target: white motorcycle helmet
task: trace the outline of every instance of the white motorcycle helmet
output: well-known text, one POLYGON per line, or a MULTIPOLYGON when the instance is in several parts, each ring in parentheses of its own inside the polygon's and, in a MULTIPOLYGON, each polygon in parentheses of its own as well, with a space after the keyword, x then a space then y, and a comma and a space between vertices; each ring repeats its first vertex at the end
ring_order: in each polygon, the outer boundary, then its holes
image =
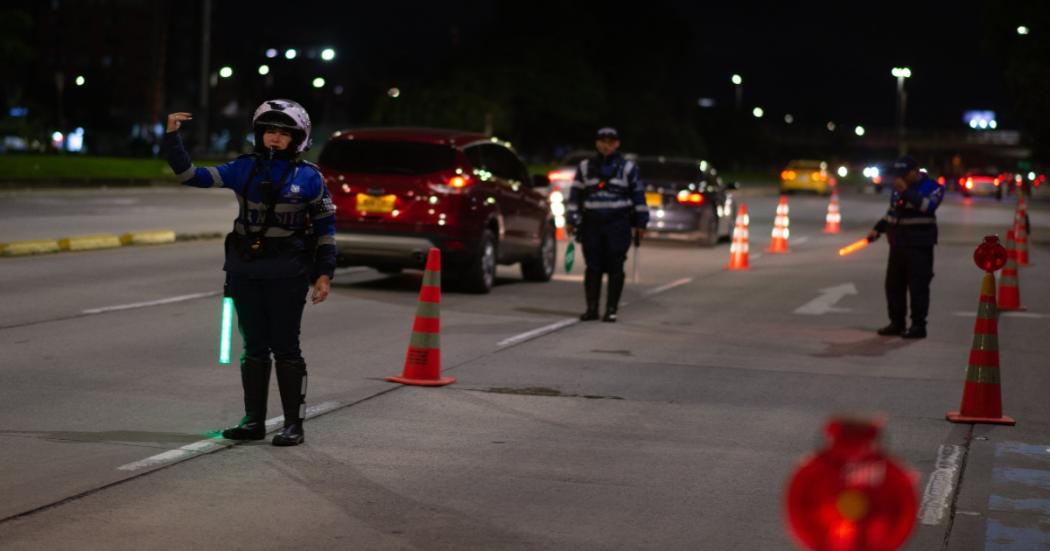
POLYGON ((311 122, 308 113, 301 105, 294 101, 285 99, 274 99, 263 102, 255 111, 252 120, 252 129, 255 136, 255 151, 260 152, 265 152, 262 135, 267 127, 275 127, 285 129, 292 133, 292 142, 289 147, 289 152, 298 155, 308 150, 311 144, 310 136, 311 128, 311 122))

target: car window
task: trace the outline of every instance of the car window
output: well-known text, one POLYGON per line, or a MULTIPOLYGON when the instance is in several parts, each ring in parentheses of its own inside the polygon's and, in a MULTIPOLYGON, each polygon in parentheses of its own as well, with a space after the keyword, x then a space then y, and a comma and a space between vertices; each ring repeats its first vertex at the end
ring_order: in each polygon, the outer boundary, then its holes
POLYGON ((474 146, 469 146, 464 149, 464 153, 475 169, 482 169, 489 170, 487 165, 483 156, 483 148, 479 145, 472 145, 474 146))
POLYGON ((489 170, 498 177, 508 180, 513 180, 523 183, 529 182, 527 169, 515 154, 509 150, 501 146, 494 144, 486 144, 478 147, 482 150, 482 156, 487 170, 489 170))
POLYGON ((327 143, 319 158, 319 165, 339 171, 360 174, 413 175, 421 175, 452 169, 455 161, 455 150, 448 146, 442 145, 410 142, 355 140, 333 140, 327 143))

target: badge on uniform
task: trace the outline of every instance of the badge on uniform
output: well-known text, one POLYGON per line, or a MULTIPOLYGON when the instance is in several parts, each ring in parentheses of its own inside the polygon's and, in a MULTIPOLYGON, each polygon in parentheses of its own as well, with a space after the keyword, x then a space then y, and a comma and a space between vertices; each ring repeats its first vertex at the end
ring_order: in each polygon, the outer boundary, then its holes
POLYGON ((573 241, 569 241, 566 248, 564 264, 566 273, 571 272, 574 264, 575 256, 575 247, 573 241))

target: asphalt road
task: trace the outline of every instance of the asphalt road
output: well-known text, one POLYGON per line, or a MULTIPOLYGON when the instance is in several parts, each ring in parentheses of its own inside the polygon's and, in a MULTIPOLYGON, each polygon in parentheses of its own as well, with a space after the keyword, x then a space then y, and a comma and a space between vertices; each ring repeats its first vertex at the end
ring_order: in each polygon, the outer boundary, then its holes
MULTIPOLYGON (((1050 420, 1047 328, 1050 323, 1050 211, 1037 204, 1032 208, 1032 265, 1020 271, 1024 315, 1003 315, 999 322, 1004 410, 1019 421, 1016 427, 952 425, 943 414, 959 405, 982 275, 972 262, 972 251, 985 233, 1006 233, 1013 206, 950 198, 939 213, 943 242, 937 247, 929 339, 912 342, 873 334, 886 321, 882 285, 886 254, 883 242, 841 259, 836 249, 862 236, 883 211, 885 197, 843 196, 844 233, 822 235, 824 198, 792 197, 791 253, 766 255, 776 198, 746 197, 751 216, 751 271, 727 272, 728 244, 706 250, 682 243, 647 242, 641 251, 641 281, 627 285, 620 324, 572 323, 582 306, 581 266, 547 284, 523 283, 515 266, 502 269, 497 287, 487 296, 446 293, 442 298, 442 370, 459 381, 441 389, 397 386, 381 379, 401 372, 420 283, 418 272, 389 277, 367 270, 341 271, 329 302, 306 308, 302 337, 311 380, 306 445, 281 450, 264 443, 231 446, 214 432, 241 417, 237 367, 216 365, 222 244, 216 240, 0 260, 0 496, 0 549, 139 549, 143 548, 306 549, 791 549, 782 512, 785 483, 802 458, 822 445, 822 424, 837 413, 885 416, 883 446, 917 473, 918 524, 905 549, 1002 550, 1050 548, 1050 420)), ((230 197, 122 191, 106 198, 150 198, 153 227, 228 224, 230 197), (193 209, 184 221, 178 205, 199 204, 222 210, 193 209)), ((69 219, 58 214, 48 227, 68 233, 84 225, 139 223, 143 213, 102 209, 69 219)), ((78 199, 58 193, 45 197, 66 209, 78 199)), ((271 389, 270 418, 281 414, 276 389, 271 389)), ((0 222, 0 233, 10 234, 13 222, 0 222)))

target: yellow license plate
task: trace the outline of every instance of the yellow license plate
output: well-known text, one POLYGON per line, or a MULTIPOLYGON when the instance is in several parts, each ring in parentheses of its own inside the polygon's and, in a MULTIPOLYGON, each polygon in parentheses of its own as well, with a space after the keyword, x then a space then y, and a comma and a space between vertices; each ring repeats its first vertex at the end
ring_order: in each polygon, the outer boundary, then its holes
POLYGON ((358 211, 362 213, 375 214, 387 214, 392 212, 395 204, 396 196, 391 194, 389 195, 377 196, 361 193, 357 194, 356 206, 358 211))
POLYGON ((646 192, 646 202, 648 206, 655 207, 662 207, 663 197, 662 193, 658 192, 646 192))

